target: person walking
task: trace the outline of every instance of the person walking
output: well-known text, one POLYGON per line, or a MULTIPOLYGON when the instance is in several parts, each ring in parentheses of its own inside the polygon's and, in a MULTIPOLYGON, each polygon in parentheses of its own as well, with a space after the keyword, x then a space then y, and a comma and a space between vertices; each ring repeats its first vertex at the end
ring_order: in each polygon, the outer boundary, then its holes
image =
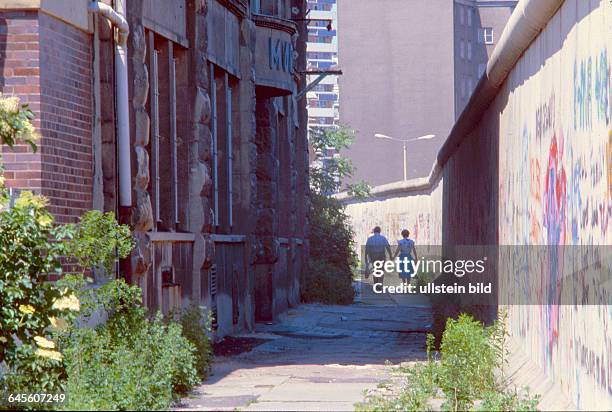
MULTIPOLYGON (((366 279, 370 273, 367 270, 369 264, 374 265, 378 262, 382 261, 383 266, 387 254, 391 258, 392 254, 389 242, 381 233, 381 228, 377 226, 372 230, 373 234, 368 239, 366 243, 366 279)), ((374 283, 383 283, 384 279, 384 274, 379 276, 374 276, 374 283)))
POLYGON ((410 234, 409 230, 405 229, 401 231, 402 239, 398 240, 398 247, 394 259, 399 255, 400 263, 400 267, 399 276, 402 283, 407 285, 410 283, 410 279, 414 276, 414 272, 413 261, 417 259, 417 254, 414 240, 409 238, 410 234))

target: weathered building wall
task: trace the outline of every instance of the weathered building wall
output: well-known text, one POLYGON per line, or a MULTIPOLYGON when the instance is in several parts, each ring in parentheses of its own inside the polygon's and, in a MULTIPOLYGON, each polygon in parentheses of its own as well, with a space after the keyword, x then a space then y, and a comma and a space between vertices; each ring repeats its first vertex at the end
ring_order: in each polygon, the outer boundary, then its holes
POLYGON ((19 95, 35 111, 35 125, 42 135, 37 154, 23 144, 3 153, 8 187, 40 191, 50 199, 50 209, 60 222, 75 220, 82 212, 94 208, 115 212, 121 222, 131 226, 136 248, 119 265, 120 275, 141 287, 148 309, 167 312, 195 302, 211 309, 216 336, 253 328, 256 320, 272 320, 292 305, 299 304, 301 268, 307 253, 308 174, 305 100, 297 101, 295 96, 305 85, 305 79, 306 1, 284 0, 282 10, 269 12, 246 0, 104 0, 125 16, 129 26, 127 49, 130 171, 118 164, 119 130, 118 77, 115 51, 119 37, 107 18, 88 10, 89 1, 12 0, 0 2, 0 92, 19 95), (118 200, 122 183, 129 187, 131 199, 118 200), (124 171, 131 174, 128 185, 120 177, 124 171))
MULTIPOLYGON (((431 208, 436 191, 442 191, 441 239, 443 245, 500 245, 499 264, 499 302, 507 304, 509 329, 513 340, 538 368, 541 378, 534 378, 536 370, 527 371, 534 386, 548 379, 577 407, 583 409, 609 409, 612 405, 612 310, 602 277, 612 273, 609 261, 599 268, 600 276, 591 281, 577 266, 594 263, 589 256, 576 255, 574 245, 612 245, 612 233, 609 222, 612 216, 612 148, 610 58, 612 51, 612 4, 602 0, 566 0, 518 60, 492 101, 483 105, 473 98, 471 110, 480 107, 479 119, 463 134, 451 136, 457 144, 443 148, 445 155, 439 156, 444 188, 397 193, 385 199, 348 204, 347 210, 355 224, 358 242, 362 243, 371 225, 378 224, 388 233, 400 225, 415 225, 414 213, 431 208), (504 251, 506 245, 547 246, 545 257, 530 260, 523 268, 504 251), (562 293, 576 296, 599 296, 599 305, 567 305, 560 301, 562 293), (517 281, 522 270, 528 270, 531 276, 527 281, 517 281)), ((465 120, 458 130, 465 130, 465 120)))

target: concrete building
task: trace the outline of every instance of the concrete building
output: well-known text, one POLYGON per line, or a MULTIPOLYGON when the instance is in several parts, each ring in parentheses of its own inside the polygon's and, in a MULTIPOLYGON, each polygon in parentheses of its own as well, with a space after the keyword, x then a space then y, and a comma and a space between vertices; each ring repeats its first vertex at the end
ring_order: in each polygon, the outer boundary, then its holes
POLYGON ((193 301, 205 305, 213 311, 213 323, 218 335, 253 327, 255 319, 270 320, 299 301, 299 285, 302 263, 307 253, 307 115, 304 102, 294 99, 306 80, 298 74, 305 69, 306 24, 293 22, 305 14, 304 0, 138 0, 92 3, 86 0, 66 2, 21 0, 0 2, 0 92, 18 96, 34 110, 41 139, 37 154, 20 145, 15 151, 2 150, 8 187, 38 191, 49 198, 51 211, 61 223, 70 222, 89 209, 112 211, 132 227, 136 246, 131 256, 120 264, 121 274, 142 287, 147 306, 167 311, 193 301))
MULTIPOLYGON (((336 0, 308 0, 307 6, 310 11, 307 17, 314 19, 308 22, 307 61, 307 70, 326 70, 338 64, 337 12, 336 0)), ((338 87, 338 76, 330 75, 325 78, 307 94, 308 124, 309 128, 314 127, 332 127, 338 123, 338 104, 339 100, 338 87)), ((314 81, 317 75, 308 76, 308 81, 314 81)))
POLYGON ((407 178, 428 176, 437 152, 471 95, 491 51, 502 32, 506 22, 517 1, 459 0, 376 0, 376 12, 372 12, 372 2, 363 0, 338 0, 338 17, 340 29, 338 33, 339 64, 344 71, 339 81, 342 102, 340 109, 340 122, 350 125, 358 134, 355 142, 346 155, 351 157, 356 168, 355 181, 364 180, 376 185, 402 180, 403 174, 402 143, 389 140, 375 139, 374 134, 379 133, 399 139, 408 139, 434 133, 437 138, 409 143, 407 149, 407 178))

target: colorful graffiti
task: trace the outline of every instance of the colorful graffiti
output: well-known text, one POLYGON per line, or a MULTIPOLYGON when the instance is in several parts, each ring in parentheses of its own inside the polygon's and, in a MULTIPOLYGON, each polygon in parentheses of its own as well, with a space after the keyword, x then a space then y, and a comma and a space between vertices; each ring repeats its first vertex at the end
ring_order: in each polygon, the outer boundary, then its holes
POLYGON ((596 111, 597 120, 604 121, 609 125, 611 113, 609 103, 610 95, 610 67, 608 61, 607 49, 604 49, 596 59, 595 62, 594 90, 596 111))
POLYGON ((590 56, 587 60, 583 60, 574 64, 574 129, 587 129, 591 127, 592 123, 592 59, 590 56))
MULTIPOLYGON (((469 233, 460 240, 477 242, 483 237, 471 227, 486 225, 487 207, 497 202, 497 234, 500 245, 541 246, 545 252, 536 256, 508 253, 500 259, 500 281, 508 302, 542 302, 537 305, 509 305, 509 330, 549 378, 558 384, 579 409, 605 408, 612 410, 612 305, 560 305, 561 297, 600 296, 599 302, 610 302, 606 290, 585 268, 596 260, 587 254, 574 257, 573 253, 586 245, 612 245, 612 156, 610 43, 604 37, 591 35, 607 29, 600 26, 607 19, 600 15, 578 21, 561 20, 560 24, 570 24, 564 31, 573 34, 564 38, 559 49, 550 55, 549 39, 558 33, 558 25, 547 26, 517 63, 497 98, 482 114, 482 118, 443 167, 444 188, 423 196, 417 192, 397 194, 398 198, 349 206, 349 213, 364 230, 369 230, 375 220, 392 228, 410 223, 421 244, 428 239, 447 239, 462 230, 469 233), (480 178, 491 171, 498 172, 499 188, 490 187, 488 180, 480 178), (486 151, 479 136, 498 140, 496 150, 486 151), (487 168, 487 162, 480 162, 480 155, 490 157, 491 164, 498 162, 497 168, 487 168), (459 204, 447 203, 448 199, 459 200, 459 204), (441 204, 448 209, 441 213, 441 204)), ((565 16, 575 15, 576 2, 566 2, 560 7, 565 16)), ((594 271, 612 271, 608 258, 606 265, 596 267, 594 271)), ((605 13, 603 7, 591 7, 589 14, 605 13)))
POLYGON ((555 95, 553 94, 548 101, 539 106, 536 110, 536 124, 535 128, 536 132, 536 139, 540 140, 543 136, 551 130, 555 128, 554 120, 555 118, 554 109, 555 111, 555 95))

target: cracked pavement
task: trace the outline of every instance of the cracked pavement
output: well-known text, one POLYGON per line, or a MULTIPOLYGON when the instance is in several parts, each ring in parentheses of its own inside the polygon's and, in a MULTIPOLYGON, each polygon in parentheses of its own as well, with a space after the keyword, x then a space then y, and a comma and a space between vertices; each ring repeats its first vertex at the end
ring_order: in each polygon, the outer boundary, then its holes
POLYGON ((235 335, 236 338, 257 339, 262 343, 251 350, 234 356, 216 357, 211 377, 195 390, 177 406, 176 410, 352 410, 354 404, 363 401, 364 391, 377 388, 392 379, 392 366, 401 362, 423 360, 425 356, 425 336, 431 325, 431 310, 428 300, 421 296, 407 296, 373 295, 368 286, 364 284, 363 293, 359 293, 354 304, 347 306, 304 304, 290 310, 274 324, 258 324, 254 333, 235 335))

